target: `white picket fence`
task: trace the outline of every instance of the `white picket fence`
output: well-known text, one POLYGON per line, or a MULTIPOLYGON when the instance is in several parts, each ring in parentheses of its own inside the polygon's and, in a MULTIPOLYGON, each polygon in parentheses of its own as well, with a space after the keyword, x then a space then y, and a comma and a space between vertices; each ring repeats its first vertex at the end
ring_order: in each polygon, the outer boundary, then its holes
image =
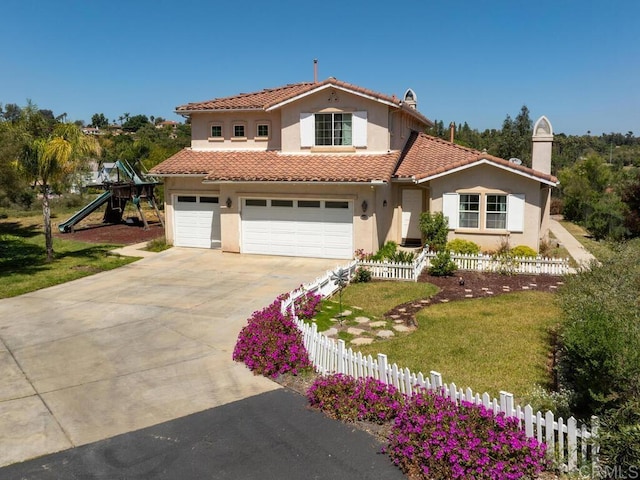
MULTIPOLYGON (((459 270, 509 273, 516 274, 540 274, 563 275, 571 272, 568 258, 526 257, 511 257, 507 259, 487 254, 459 254, 451 252, 451 258, 456 264, 459 270)), ((381 261, 372 261, 364 260, 358 262, 358 266, 364 267, 371 272, 373 278, 380 279, 416 281, 424 268, 429 268, 436 253, 424 249, 412 263, 405 263, 381 261)))
MULTIPOLYGON (((443 384, 441 375, 433 370, 427 378, 420 372, 416 374, 395 364, 389 365, 385 354, 378 354, 377 359, 346 347, 344 340, 335 340, 317 331, 317 325, 305 323, 295 315, 294 300, 308 292, 319 294, 324 297, 333 294, 338 288, 331 279, 332 272, 327 272, 325 275, 295 291, 282 304, 283 313, 290 312, 302 334, 305 347, 316 370, 321 374, 340 373, 359 378, 370 377, 393 386, 406 395, 410 395, 422 389, 438 392, 457 404, 463 401, 483 405, 496 413, 503 412, 508 416, 517 418, 526 435, 546 444, 548 457, 561 469, 567 472, 573 472, 590 464, 593 472, 598 471, 598 446, 595 441, 598 429, 598 418, 592 416, 590 430, 584 424, 579 426, 576 419, 572 417, 566 420, 561 417, 556 419, 552 411, 534 413, 530 404, 523 407, 514 404, 513 395, 507 392, 500 392, 500 399, 492 398, 486 392, 481 395, 473 392, 470 388, 465 389, 459 388, 455 383, 443 384)), ((341 268, 347 269, 352 275, 359 263, 355 261, 341 268)))
MULTIPOLYGON (((520 274, 541 274, 562 275, 570 273, 569 260, 568 258, 527 257, 502 257, 483 253, 475 254, 463 254, 451 253, 451 257, 460 270, 466 270, 492 272, 500 272, 520 274)), ((429 267, 432 259, 437 255, 433 252, 427 253, 427 261, 425 266, 429 267)))
POLYGON ((379 279, 398 280, 416 281, 422 271, 429 262, 429 253, 426 249, 421 251, 419 255, 410 263, 364 260, 358 261, 358 266, 363 267, 370 271, 373 278, 379 279))

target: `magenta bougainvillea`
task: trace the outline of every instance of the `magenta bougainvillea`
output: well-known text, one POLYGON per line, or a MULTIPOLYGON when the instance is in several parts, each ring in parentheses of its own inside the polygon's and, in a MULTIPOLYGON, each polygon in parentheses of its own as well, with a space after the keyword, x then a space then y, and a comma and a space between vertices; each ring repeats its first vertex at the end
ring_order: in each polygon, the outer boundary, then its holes
MULTIPOLYGON (((286 295, 279 297, 269 306, 259 311, 254 312, 239 335, 233 353, 233 360, 245 363, 247 367, 255 373, 274 378, 281 374, 288 373, 296 374, 311 367, 308 355, 303 343, 301 334, 296 325, 288 314, 283 315, 281 311, 281 304, 286 295)), ((309 318, 314 315, 321 298, 311 293, 307 293, 295 301, 297 316, 304 318, 309 318)))

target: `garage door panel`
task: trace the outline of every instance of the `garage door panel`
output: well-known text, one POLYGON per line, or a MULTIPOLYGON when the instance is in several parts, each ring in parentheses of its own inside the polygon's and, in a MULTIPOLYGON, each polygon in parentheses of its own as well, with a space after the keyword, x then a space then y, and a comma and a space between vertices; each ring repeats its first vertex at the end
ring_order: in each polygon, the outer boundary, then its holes
POLYGON ((244 201, 242 212, 242 243, 241 250, 245 253, 254 253, 293 256, 302 256, 326 258, 351 258, 353 253, 353 226, 352 203, 342 202, 349 208, 325 208, 325 202, 316 200, 294 200, 289 207, 271 206, 273 201, 267 201, 265 206, 255 206, 259 201, 252 201, 250 206, 244 201))
POLYGON ((177 196, 174 206, 174 244, 177 246, 189 247, 210 248, 220 246, 220 212, 219 208, 218 197, 210 196, 201 196, 196 195, 187 197, 183 196, 177 196), (188 198, 190 201, 180 201, 188 198))

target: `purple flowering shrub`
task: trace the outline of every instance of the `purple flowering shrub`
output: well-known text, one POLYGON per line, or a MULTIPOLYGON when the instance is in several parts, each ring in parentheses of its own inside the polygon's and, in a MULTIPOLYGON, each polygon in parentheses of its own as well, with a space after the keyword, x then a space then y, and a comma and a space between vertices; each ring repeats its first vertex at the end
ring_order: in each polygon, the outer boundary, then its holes
POLYGON ((330 417, 345 421, 365 420, 381 424, 389 421, 397 415, 403 403, 403 396, 393 385, 387 385, 372 378, 365 378, 355 379, 351 376, 340 374, 317 377, 307 392, 307 397, 311 406, 321 410, 330 417))
POLYGON ((248 368, 255 373, 274 378, 281 374, 288 373, 296 374, 312 366, 303 343, 302 336, 292 319, 281 313, 281 298, 262 310, 254 312, 246 325, 239 334, 233 353, 233 360, 244 362, 248 368))
POLYGON ((532 438, 528 438, 518 426, 517 420, 500 414, 496 415, 485 407, 464 402, 459 407, 448 399, 430 392, 423 392, 409 397, 404 408, 394 420, 387 450, 393 461, 406 472, 429 479, 473 478, 478 479, 510 479, 533 478, 545 468, 545 445, 532 438))
POLYGON ((300 296, 294 301, 294 305, 296 314, 300 319, 307 320, 313 318, 318 311, 319 310, 319 306, 322 300, 322 296, 320 295, 309 292, 304 293, 306 294, 300 296))

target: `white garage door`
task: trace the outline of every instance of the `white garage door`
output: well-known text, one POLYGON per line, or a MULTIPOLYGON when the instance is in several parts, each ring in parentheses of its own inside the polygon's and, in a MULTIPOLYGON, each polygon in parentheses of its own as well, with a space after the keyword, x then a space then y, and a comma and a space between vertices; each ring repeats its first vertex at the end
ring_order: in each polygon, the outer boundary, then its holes
POLYGON ((177 195, 174 201, 174 242, 176 246, 188 247, 211 248, 220 246, 220 221, 219 198, 215 196, 195 195, 177 195))
POLYGON ((353 257, 353 207, 351 201, 325 200, 303 200, 247 198, 242 201, 242 252, 246 253, 323 258, 336 258, 349 259, 353 257))

